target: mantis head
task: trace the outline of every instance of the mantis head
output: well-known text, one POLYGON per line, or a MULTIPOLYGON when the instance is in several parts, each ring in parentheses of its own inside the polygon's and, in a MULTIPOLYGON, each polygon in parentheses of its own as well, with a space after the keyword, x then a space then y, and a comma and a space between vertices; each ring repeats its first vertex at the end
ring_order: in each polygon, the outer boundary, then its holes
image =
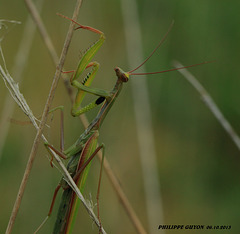
POLYGON ((129 74, 130 75, 128 72, 124 72, 121 68, 117 67, 114 69, 118 78, 119 79, 123 82, 128 82, 129 78, 129 74))

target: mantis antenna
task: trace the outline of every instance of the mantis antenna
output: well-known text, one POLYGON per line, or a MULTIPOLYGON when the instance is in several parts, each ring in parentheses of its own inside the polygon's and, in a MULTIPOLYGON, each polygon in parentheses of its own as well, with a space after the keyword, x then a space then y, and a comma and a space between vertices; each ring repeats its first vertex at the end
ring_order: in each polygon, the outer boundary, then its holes
POLYGON ((135 71, 142 67, 153 55, 157 50, 163 43, 166 39, 168 35, 172 29, 173 25, 174 25, 174 21, 173 20, 168 30, 157 46, 155 48, 145 60, 138 66, 134 69, 130 71, 126 72, 127 74, 132 76, 133 75, 145 75, 156 74, 169 72, 177 70, 185 69, 188 68, 205 64, 215 62, 213 61, 207 61, 200 63, 186 66, 177 68, 174 68, 166 70, 154 72, 140 73, 134 73, 134 71, 135 71))

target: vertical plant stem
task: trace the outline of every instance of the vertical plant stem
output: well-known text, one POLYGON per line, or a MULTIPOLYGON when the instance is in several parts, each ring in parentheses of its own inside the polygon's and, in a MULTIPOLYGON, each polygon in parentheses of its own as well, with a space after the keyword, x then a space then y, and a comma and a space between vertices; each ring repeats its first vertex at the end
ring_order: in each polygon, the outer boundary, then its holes
MULTIPOLYGON (((147 86, 146 77, 142 77, 141 79, 132 79, 132 91, 134 103, 134 107, 137 129, 137 136, 138 140, 140 157, 142 168, 144 189, 146 196, 147 213, 149 229, 149 233, 156 233, 156 228, 159 223, 163 223, 163 214, 159 179, 157 165, 157 156, 155 150, 153 131, 152 120, 149 97, 147 86)), ((128 60, 130 66, 130 70, 134 68, 141 63, 145 59, 143 58, 142 45, 141 32, 136 0, 122 0, 122 12, 125 29, 125 35, 127 44, 128 60)), ((142 67, 141 71, 144 72, 142 67)))
MULTIPOLYGON (((56 88, 58 83, 66 56, 71 40, 73 32, 74 26, 72 22, 69 27, 69 28, 63 48, 60 58, 60 60, 55 73, 49 94, 43 113, 39 128, 35 138, 34 141, 29 158, 25 171, 19 190, 17 196, 13 209, 8 225, 6 232, 6 234, 11 233, 22 199, 28 179, 31 171, 36 154, 39 144, 43 131, 46 122, 49 109, 53 99, 56 88)), ((78 0, 74 10, 73 19, 76 20, 82 1, 83 0, 78 0)))
MULTIPOLYGON (((120 186, 119 182, 113 172, 108 161, 106 160, 104 160, 104 167, 105 171, 107 174, 111 183, 117 194, 119 199, 121 202, 125 210, 136 230, 138 234, 145 234, 147 233, 144 228, 141 222, 135 212, 131 204, 120 186)), ((102 157, 102 154, 101 156, 98 157, 102 157)), ((101 158, 100 160, 102 160, 101 158)))

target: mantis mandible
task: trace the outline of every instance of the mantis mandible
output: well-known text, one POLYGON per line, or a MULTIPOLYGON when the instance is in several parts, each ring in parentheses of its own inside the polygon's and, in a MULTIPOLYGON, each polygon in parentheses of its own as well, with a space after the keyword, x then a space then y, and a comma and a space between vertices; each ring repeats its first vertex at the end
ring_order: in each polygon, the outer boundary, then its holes
MULTIPOLYGON (((74 144, 66 150, 63 150, 63 143, 61 143, 61 151, 58 150, 48 143, 44 143, 47 149, 51 149, 61 157, 68 160, 67 168, 82 193, 84 187, 91 162, 99 150, 103 149, 102 165, 104 158, 104 145, 102 144, 98 145, 99 130, 105 118, 121 91, 123 83, 127 83, 130 77, 136 75, 157 74, 187 68, 207 63, 209 62, 205 62, 188 66, 155 72, 145 73, 135 73, 135 71, 148 61, 149 58, 151 57, 164 41, 168 34, 172 26, 169 29, 161 41, 148 57, 136 68, 125 73, 121 68, 117 67, 114 69, 117 77, 117 80, 113 88, 110 92, 108 91, 92 88, 90 86, 99 68, 99 64, 91 61, 105 40, 104 33, 97 29, 87 26, 82 25, 65 16, 58 14, 61 16, 73 22, 79 26, 75 29, 84 29, 100 35, 99 39, 88 49, 82 57, 74 74, 70 80, 72 86, 77 89, 77 93, 71 112, 72 116, 78 116, 91 110, 102 103, 101 108, 96 116, 89 125, 87 129, 83 132, 74 144), (82 108, 80 107, 86 93, 88 93, 99 97, 94 101, 82 108), (92 69, 81 83, 77 80, 86 69, 91 67, 92 69)), ((52 211, 54 202, 58 191, 62 187, 64 190, 62 197, 55 224, 53 233, 71 233, 80 202, 76 197, 72 189, 67 185, 66 181, 62 179, 56 189, 48 216, 49 217, 52 211)), ((99 202, 100 184, 102 172, 102 166, 101 164, 97 195, 97 202, 98 218, 101 225, 99 214, 99 202)))

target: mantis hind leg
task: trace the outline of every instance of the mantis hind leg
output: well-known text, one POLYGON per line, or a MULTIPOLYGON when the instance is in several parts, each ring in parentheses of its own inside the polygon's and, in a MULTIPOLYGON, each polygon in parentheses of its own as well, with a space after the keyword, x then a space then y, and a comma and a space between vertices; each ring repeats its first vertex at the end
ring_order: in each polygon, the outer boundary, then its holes
POLYGON ((105 146, 106 145, 102 144, 102 154, 101 165, 98 184, 97 197, 96 195, 97 205, 98 218, 100 225, 99 230, 99 234, 101 229, 102 225, 101 227, 100 212, 100 208, 99 199, 100 193, 100 189, 102 174, 104 160, 105 152, 105 146))
POLYGON ((44 144, 47 150, 51 156, 51 158, 50 163, 53 168, 53 151, 61 157, 61 158, 66 159, 67 157, 63 154, 64 148, 64 111, 63 113, 64 108, 63 106, 59 106, 55 108, 54 108, 48 112, 51 113, 57 110, 60 110, 60 151, 58 150, 47 142, 44 144))

